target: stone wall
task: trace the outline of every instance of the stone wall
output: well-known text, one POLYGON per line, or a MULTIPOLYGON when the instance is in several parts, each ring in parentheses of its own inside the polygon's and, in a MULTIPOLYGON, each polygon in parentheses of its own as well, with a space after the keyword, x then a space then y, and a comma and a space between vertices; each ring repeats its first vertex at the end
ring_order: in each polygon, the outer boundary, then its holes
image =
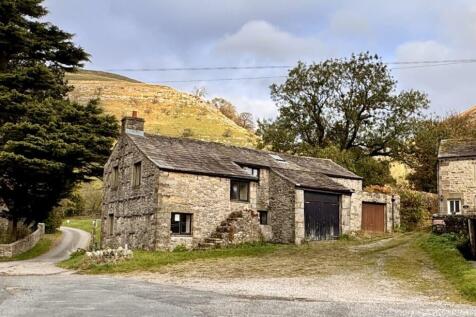
POLYGON ((155 249, 155 243, 157 203, 158 179, 159 169, 143 155, 128 137, 123 134, 114 148, 113 152, 105 166, 104 173, 104 192, 101 235, 101 241, 102 247, 116 248, 120 246, 125 247, 126 243, 130 248, 155 249), (135 188, 132 183, 132 175, 134 166, 136 162, 141 162, 141 185, 135 188), (113 189, 112 178, 112 169, 117 166, 119 173, 119 185, 113 189), (112 232, 110 232, 110 221, 113 221, 112 232))
POLYGON ((161 171, 159 176, 158 195, 158 213, 157 236, 156 249, 172 249, 179 245, 183 245, 190 248, 198 245, 198 243, 210 236, 221 222, 225 220, 233 211, 253 210, 256 212, 257 182, 250 182, 250 196, 249 202, 240 202, 230 201, 230 179, 228 178, 189 174, 184 173, 161 171), (170 230, 171 222, 171 213, 179 212, 192 214, 192 234, 189 236, 181 236, 173 235, 170 230))
POLYGON ((392 232, 392 218, 394 222, 394 228, 398 228, 400 224, 400 197, 397 195, 388 195, 383 193, 371 192, 362 192, 362 202, 377 203, 385 205, 385 228, 386 232, 392 232), (393 219, 392 216, 392 209, 393 211, 393 219))
POLYGON ((342 195, 340 204, 341 212, 341 227, 342 233, 348 233, 354 231, 359 231, 361 228, 362 204, 362 180, 355 179, 351 179, 332 177, 332 180, 354 191, 351 195, 342 195))
POLYGON ((305 234, 304 211, 305 204, 304 199, 304 190, 300 189, 296 189, 295 192, 295 204, 294 208, 295 216, 295 224, 294 243, 299 245, 300 244, 305 240, 305 234))
POLYGON ((448 213, 447 200, 450 199, 461 199, 462 214, 476 210, 476 159, 462 159, 454 158, 452 159, 439 160, 438 173, 438 193, 441 198, 439 209, 440 213, 448 213))
POLYGON ((295 199, 296 201, 295 185, 277 174, 271 170, 269 174, 269 209, 268 214, 269 222, 271 226, 273 234, 273 241, 283 243, 295 243, 295 199))
POLYGON ((261 168, 259 174, 259 180, 257 194, 257 209, 260 210, 268 210, 269 208, 269 169, 263 168, 261 168))
POLYGON ((45 233, 45 227, 44 223, 39 223, 36 230, 25 238, 9 244, 0 244, 0 257, 13 257, 17 255, 25 252, 33 248, 44 235, 45 233))

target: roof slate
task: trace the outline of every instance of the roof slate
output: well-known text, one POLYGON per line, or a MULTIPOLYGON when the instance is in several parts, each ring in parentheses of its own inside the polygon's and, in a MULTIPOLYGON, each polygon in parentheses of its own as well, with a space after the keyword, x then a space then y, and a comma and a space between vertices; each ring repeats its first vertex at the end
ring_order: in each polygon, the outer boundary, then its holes
POLYGON ((328 159, 322 159, 307 157, 301 157, 284 154, 227 145, 219 143, 202 141, 192 139, 171 137, 149 134, 145 133, 144 136, 129 134, 127 135, 147 157, 161 169, 223 176, 257 180, 256 176, 252 176, 242 169, 240 165, 262 166, 270 168, 285 176, 297 185, 299 184, 304 187, 341 191, 349 191, 347 188, 331 180, 328 176, 355 179, 362 179, 360 177, 328 159), (277 154, 286 161, 284 162, 275 159, 269 154, 277 154))
POLYGON ((441 141, 439 146, 438 157, 440 159, 445 158, 468 157, 476 156, 476 139, 447 139, 441 141))

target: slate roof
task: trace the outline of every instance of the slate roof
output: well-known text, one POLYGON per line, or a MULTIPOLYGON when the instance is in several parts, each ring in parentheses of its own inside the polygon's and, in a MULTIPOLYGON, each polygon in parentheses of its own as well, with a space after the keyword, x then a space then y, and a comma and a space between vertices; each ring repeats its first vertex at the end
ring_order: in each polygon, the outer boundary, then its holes
POLYGON ((171 137, 149 134, 142 135, 126 134, 149 159, 161 169, 238 178, 257 180, 257 178, 249 174, 241 168, 239 164, 261 167, 269 167, 298 186, 310 188, 344 192, 350 192, 347 188, 334 181, 328 177, 334 177, 356 179, 362 178, 328 159, 303 157, 227 145, 219 143, 202 141, 185 138, 171 137), (281 157, 285 162, 275 159, 272 155, 281 157))
POLYGON ((476 157, 476 139, 447 139, 441 141, 439 146, 438 157, 439 159, 446 158, 469 157, 476 157))

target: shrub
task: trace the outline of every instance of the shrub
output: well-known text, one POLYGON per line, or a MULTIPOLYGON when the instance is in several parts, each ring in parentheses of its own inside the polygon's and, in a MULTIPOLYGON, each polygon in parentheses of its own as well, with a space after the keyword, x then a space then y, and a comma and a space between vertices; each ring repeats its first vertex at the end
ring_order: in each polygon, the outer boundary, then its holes
POLYGON ((400 215, 401 229, 404 231, 408 231, 425 228, 431 225, 431 218, 432 214, 437 212, 438 201, 436 195, 412 190, 405 188, 401 188, 397 190, 400 197, 400 215))
POLYGON ((182 133, 182 137, 192 137, 194 134, 192 130, 188 128, 185 128, 182 133))
POLYGON ((56 207, 50 212, 48 217, 45 221, 45 232, 48 233, 53 233, 57 230, 56 229, 60 227, 63 221, 63 212, 60 206, 56 207))

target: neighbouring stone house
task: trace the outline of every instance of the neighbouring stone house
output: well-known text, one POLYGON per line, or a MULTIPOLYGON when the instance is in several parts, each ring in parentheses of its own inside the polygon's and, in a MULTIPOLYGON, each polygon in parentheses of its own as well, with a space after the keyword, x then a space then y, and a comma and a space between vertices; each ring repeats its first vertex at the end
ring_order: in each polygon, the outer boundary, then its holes
POLYGON ((463 214, 474 213, 476 210, 476 140, 468 139, 470 140, 447 139, 440 142, 438 154, 438 186, 439 212, 443 214, 463 214))
POLYGON ((144 120, 133 115, 122 120, 122 132, 104 169, 104 195, 102 220, 102 247, 128 246, 132 248, 153 249, 172 249, 180 245, 187 247, 204 247, 262 240, 284 243, 300 243, 306 240, 329 239, 344 234, 362 230, 391 232, 399 223, 399 198, 386 195, 362 192, 362 178, 329 160, 295 156, 190 139, 169 137, 144 133, 144 120))

